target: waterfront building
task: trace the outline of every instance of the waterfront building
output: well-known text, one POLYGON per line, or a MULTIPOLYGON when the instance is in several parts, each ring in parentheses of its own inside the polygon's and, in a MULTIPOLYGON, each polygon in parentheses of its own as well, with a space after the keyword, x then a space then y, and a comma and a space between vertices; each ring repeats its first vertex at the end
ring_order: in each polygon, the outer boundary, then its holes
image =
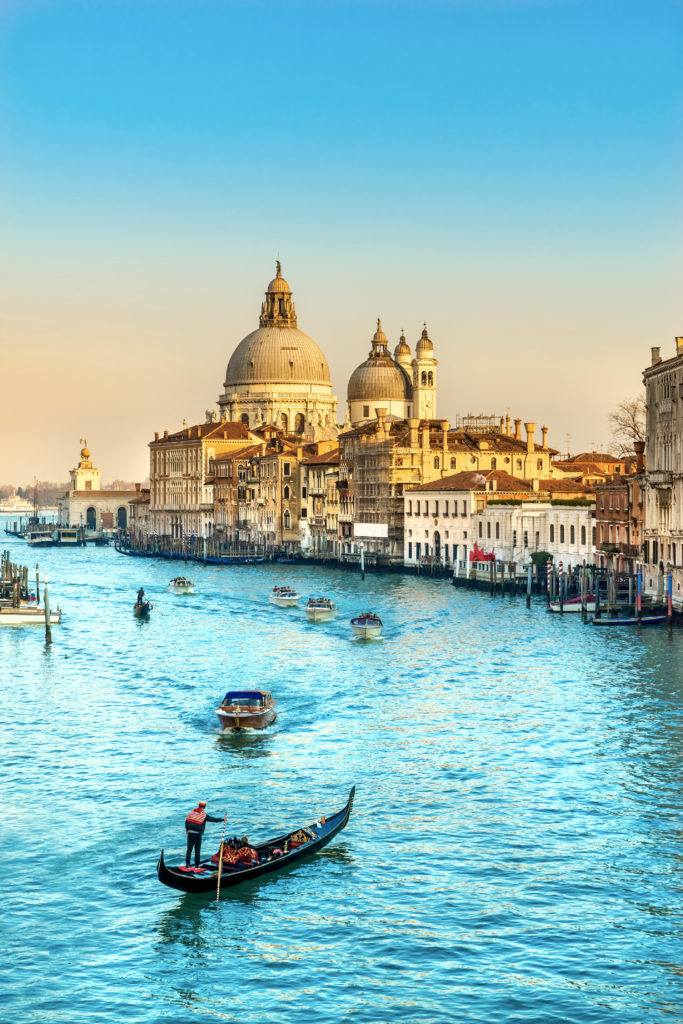
POLYGON ((319 557, 323 556, 334 557, 338 556, 340 548, 339 530, 339 446, 303 459, 300 465, 301 495, 300 546, 304 552, 319 557))
POLYGON ((633 472, 619 472, 604 482, 595 485, 596 505, 596 560, 599 567, 630 573, 636 570, 637 564, 642 558, 642 551, 644 516, 644 490, 643 483, 645 442, 635 442, 636 458, 632 466, 627 459, 626 469, 633 472))
POLYGON ((645 523, 643 533, 643 552, 644 588, 646 593, 662 597, 665 591, 665 576, 670 572, 673 578, 673 601, 679 609, 683 606, 683 337, 676 337, 676 355, 663 361, 659 346, 651 349, 651 365, 643 371, 646 407, 646 467, 644 478, 645 523))
POLYGON ((548 551, 556 560, 568 559, 575 565, 578 559, 593 562, 594 541, 592 493, 579 482, 564 480, 526 480, 514 478, 504 471, 494 470, 489 472, 465 471, 404 491, 404 564, 414 566, 423 564, 464 565, 483 556, 526 564, 535 551, 548 551))
POLYGON ((178 538, 194 536, 207 537, 213 535, 215 526, 213 476, 209 472, 209 463, 222 453, 244 447, 247 442, 257 442, 261 439, 250 432, 245 423, 215 422, 212 418, 205 423, 191 426, 184 425, 181 430, 170 434, 166 429, 161 436, 156 431, 154 441, 150 442, 150 499, 149 526, 153 534, 178 538))
POLYGON ((298 328, 297 316, 290 286, 281 273, 281 266, 278 260, 276 276, 268 285, 257 328, 249 334, 237 345, 228 362, 223 391, 218 400, 222 418, 229 421, 239 421, 252 428, 271 424, 306 439, 335 438, 337 433, 337 399, 333 392, 327 360, 317 343, 298 328))
POLYGON ((79 463, 70 472, 70 487, 57 501, 58 522, 60 526, 82 527, 91 532, 109 531, 119 528, 124 529, 128 527, 129 502, 139 496, 140 490, 138 483, 135 490, 101 489, 101 471, 93 463, 86 441, 82 439, 79 463))

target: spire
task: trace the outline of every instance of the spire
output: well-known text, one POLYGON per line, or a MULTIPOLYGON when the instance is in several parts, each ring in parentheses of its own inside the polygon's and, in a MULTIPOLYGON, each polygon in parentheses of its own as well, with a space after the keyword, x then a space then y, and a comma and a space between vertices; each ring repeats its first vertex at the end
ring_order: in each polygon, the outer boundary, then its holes
POLYGON ((276 277, 281 277, 281 264, 280 259, 276 260, 276 277))
POLYGON ((280 259, 276 263, 276 277, 269 283, 266 293, 266 300, 262 307, 259 323, 261 327, 274 326, 287 326, 296 328, 297 320, 290 287, 287 281, 282 277, 280 259))

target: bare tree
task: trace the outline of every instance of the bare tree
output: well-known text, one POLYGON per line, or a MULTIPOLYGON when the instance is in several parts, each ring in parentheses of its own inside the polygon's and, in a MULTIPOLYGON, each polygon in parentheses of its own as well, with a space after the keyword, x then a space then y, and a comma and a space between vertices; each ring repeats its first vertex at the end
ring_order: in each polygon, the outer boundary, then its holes
POLYGON ((646 410, 644 396, 640 394, 630 398, 624 399, 609 415, 610 434, 611 442, 618 456, 633 455, 635 441, 645 441, 646 435, 646 410))

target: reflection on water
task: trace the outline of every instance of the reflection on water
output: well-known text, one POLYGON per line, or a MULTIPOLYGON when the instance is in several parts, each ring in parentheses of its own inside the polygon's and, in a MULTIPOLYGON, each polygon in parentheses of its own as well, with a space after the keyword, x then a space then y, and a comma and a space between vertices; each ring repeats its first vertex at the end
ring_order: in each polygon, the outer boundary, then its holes
MULTIPOLYGON (((3 814, 6 893, 2 929, 7 956, 0 970, 6 1016, 11 1020, 185 1022, 299 1020, 304 1013, 319 1022, 560 1020, 641 1024, 680 1014, 681 762, 683 755, 683 665, 680 630, 598 631, 517 602, 454 589, 444 580, 344 573, 290 565, 191 569, 198 593, 182 602, 165 591, 174 566, 118 556, 112 549, 50 550, 40 559, 65 618, 47 648, 42 630, 0 630, 3 814), (159 886, 154 867, 161 846, 170 861, 184 857, 184 817, 201 797, 214 815, 228 813, 227 831, 260 841, 341 808, 353 783, 359 786, 349 827, 324 850, 292 867, 221 894, 193 897, 159 886), (263 732, 220 733, 214 711, 223 693, 236 683, 273 690, 279 718, 263 732), (335 620, 312 625, 302 609, 280 611, 267 600, 273 585, 286 582, 305 596, 325 592, 340 608, 335 620), (381 642, 355 642, 348 620, 369 607, 385 622, 381 642), (140 585, 159 609, 146 623, 132 618, 132 605, 140 585)), ((219 848, 221 825, 208 825, 203 852, 219 848)), ((28 562, 23 542, 7 538, 14 560, 28 562)))

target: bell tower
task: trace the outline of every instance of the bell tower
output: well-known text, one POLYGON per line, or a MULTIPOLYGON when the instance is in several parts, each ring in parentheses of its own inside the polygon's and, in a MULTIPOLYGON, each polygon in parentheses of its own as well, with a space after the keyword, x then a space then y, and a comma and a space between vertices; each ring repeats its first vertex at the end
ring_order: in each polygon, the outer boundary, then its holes
POLYGON ((438 363, 434 356, 434 345, 429 337, 426 323, 416 347, 416 355, 412 362, 413 392, 414 403, 413 416, 420 419, 436 419, 436 370, 438 363))

